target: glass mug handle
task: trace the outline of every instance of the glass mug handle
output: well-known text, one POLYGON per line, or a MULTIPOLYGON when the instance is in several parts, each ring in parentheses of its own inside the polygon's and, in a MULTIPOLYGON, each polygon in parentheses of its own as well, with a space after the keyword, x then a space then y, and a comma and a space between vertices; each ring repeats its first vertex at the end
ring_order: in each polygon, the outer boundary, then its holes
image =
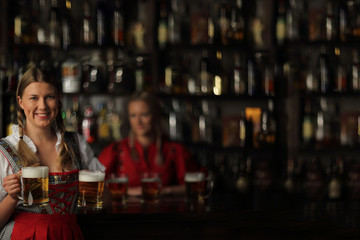
POLYGON ((21 201, 25 200, 24 199, 23 184, 23 182, 22 173, 20 172, 15 173, 20 176, 20 184, 21 190, 20 194, 17 194, 18 199, 21 201))
POLYGON ((205 187, 206 191, 205 195, 204 196, 205 199, 208 199, 211 195, 213 191, 214 185, 214 180, 212 176, 213 175, 210 175, 206 176, 204 180, 206 185, 205 187))

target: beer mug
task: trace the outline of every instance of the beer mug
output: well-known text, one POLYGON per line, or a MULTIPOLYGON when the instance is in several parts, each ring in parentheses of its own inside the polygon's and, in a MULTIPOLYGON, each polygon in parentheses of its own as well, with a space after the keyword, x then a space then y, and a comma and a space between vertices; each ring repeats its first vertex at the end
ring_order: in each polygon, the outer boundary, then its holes
POLYGON ((141 178, 142 194, 142 202, 146 204, 155 204, 159 202, 160 196, 161 183, 161 179, 158 173, 148 172, 147 173, 143 173, 141 178))
POLYGON ((190 204, 201 205, 202 205, 206 202, 205 201, 210 195, 212 191, 213 186, 213 182, 211 178, 210 177, 206 178, 204 173, 202 172, 188 172, 190 173, 186 173, 184 178, 185 182, 186 193, 185 197, 185 201, 190 204))
POLYGON ((103 192, 104 188, 105 172, 101 171, 93 170, 79 170, 79 190, 78 203, 78 207, 89 209, 96 210, 102 209, 103 205, 103 192))
POLYGON ((128 191, 128 176, 125 174, 117 174, 119 175, 114 175, 110 177, 107 181, 107 188, 109 189, 112 199, 112 204, 115 206, 120 204, 121 205, 126 205, 127 201, 128 191))
POLYGON ((48 191, 49 187, 49 168, 46 166, 36 166, 34 167, 23 167, 21 176, 22 188, 22 192, 20 198, 23 202, 23 206, 40 205, 47 204, 49 201, 48 191))

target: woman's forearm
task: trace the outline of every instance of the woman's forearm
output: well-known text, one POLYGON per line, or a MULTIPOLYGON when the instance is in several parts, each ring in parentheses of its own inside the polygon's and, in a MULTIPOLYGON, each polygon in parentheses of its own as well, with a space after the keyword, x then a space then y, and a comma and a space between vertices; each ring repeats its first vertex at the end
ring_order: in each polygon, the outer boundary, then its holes
POLYGON ((15 209, 17 205, 18 201, 18 199, 15 199, 9 195, 7 195, 0 203, 0 229, 4 226, 11 216, 15 209))

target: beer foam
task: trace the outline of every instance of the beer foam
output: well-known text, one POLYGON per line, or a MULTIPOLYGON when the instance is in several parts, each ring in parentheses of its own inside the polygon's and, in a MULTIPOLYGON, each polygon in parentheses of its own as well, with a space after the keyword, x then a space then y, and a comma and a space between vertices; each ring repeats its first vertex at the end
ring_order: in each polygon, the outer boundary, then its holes
POLYGON ((105 177, 105 173, 101 171, 93 171, 87 170, 83 170, 79 172, 79 181, 86 182, 97 182, 104 181, 105 177))
POLYGON ((22 170, 22 174, 21 174, 23 178, 44 178, 48 177, 49 173, 49 168, 46 166, 38 166, 34 167, 24 167, 20 170, 22 170))
POLYGON ((120 178, 109 179, 108 182, 113 183, 127 183, 128 182, 128 178, 124 177, 120 177, 120 178))
POLYGON ((203 181, 205 176, 204 177, 204 173, 186 173, 185 176, 185 182, 196 182, 203 181))
POLYGON ((159 180, 159 178, 142 178, 141 181, 147 183, 158 182, 159 180))

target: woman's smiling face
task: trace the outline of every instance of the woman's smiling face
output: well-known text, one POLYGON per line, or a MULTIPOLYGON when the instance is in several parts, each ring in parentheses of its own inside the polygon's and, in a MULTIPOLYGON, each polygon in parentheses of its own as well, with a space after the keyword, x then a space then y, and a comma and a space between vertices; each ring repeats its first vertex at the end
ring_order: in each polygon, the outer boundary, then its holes
POLYGON ((50 127, 53 121, 55 120, 58 113, 59 99, 59 95, 55 87, 49 83, 43 82, 32 82, 25 88, 22 96, 18 96, 18 101, 19 105, 23 110, 26 117, 26 126, 28 127, 43 128, 50 127))

